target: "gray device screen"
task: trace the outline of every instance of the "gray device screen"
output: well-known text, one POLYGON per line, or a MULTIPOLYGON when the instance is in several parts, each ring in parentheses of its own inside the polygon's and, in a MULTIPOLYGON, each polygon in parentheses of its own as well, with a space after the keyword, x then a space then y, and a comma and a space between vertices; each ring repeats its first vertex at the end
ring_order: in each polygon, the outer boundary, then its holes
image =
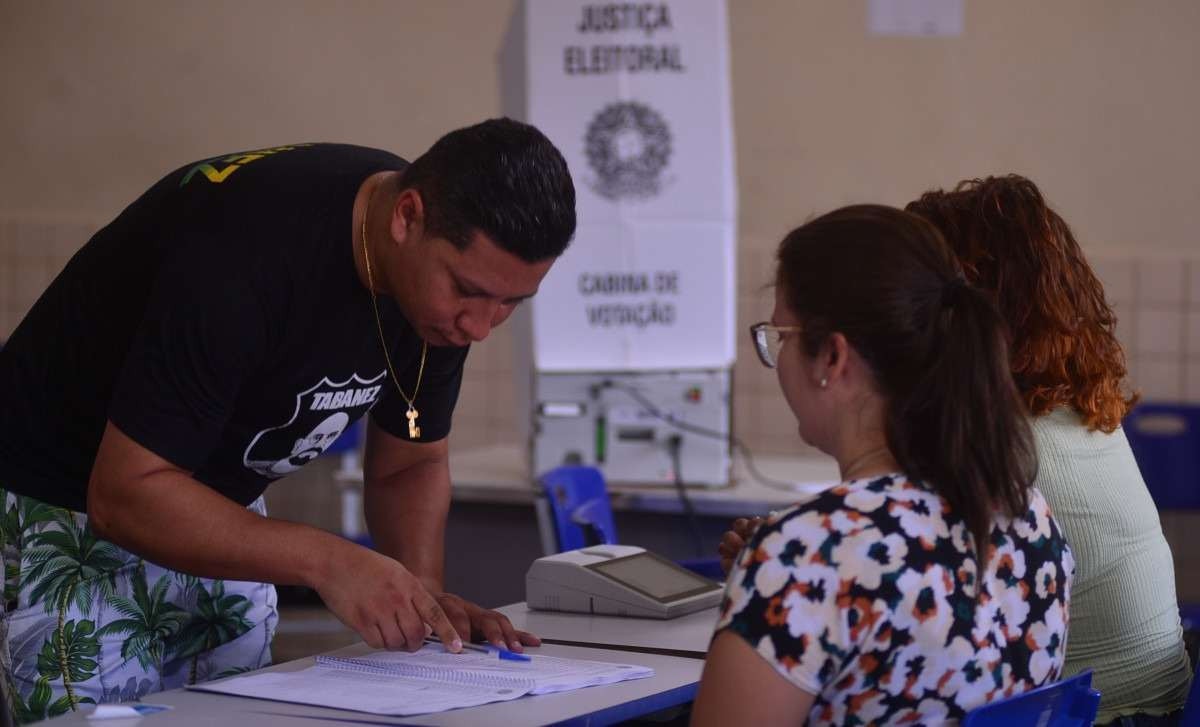
POLYGON ((701 577, 649 552, 644 552, 585 566, 662 603, 671 602, 690 596, 721 588, 718 584, 701 577))

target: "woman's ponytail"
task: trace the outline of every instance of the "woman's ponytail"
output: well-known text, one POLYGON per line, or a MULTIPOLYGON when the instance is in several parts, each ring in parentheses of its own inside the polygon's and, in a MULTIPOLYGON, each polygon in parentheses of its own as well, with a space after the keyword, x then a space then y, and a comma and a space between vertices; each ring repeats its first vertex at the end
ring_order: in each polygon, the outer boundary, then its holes
POLYGON ((1028 508, 1028 487, 1035 475, 1036 460, 1023 406, 1009 369, 1007 340, 1003 320, 989 298, 956 274, 943 282, 941 294, 933 303, 926 360, 909 387, 896 387, 891 393, 887 425, 889 446, 900 465, 911 475, 931 483, 965 522, 973 537, 981 565, 986 560, 988 535, 997 511, 1013 517, 1028 508))

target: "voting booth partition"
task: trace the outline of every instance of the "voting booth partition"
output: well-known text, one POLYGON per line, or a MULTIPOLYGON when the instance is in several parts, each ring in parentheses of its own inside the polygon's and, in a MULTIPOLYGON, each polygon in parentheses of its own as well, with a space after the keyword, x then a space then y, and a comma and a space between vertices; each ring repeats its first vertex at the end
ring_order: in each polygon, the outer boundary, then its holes
POLYGON ((728 485, 730 472, 730 370, 735 357, 735 256, 736 210, 726 8, 723 0, 598 5, 576 0, 526 0, 518 6, 501 61, 505 113, 540 127, 565 155, 576 185, 579 226, 570 248, 554 266, 518 325, 518 353, 528 358, 518 367, 519 410, 531 444, 531 471, 536 474, 565 463, 598 466, 610 482, 632 484, 683 482, 711 486, 728 485))

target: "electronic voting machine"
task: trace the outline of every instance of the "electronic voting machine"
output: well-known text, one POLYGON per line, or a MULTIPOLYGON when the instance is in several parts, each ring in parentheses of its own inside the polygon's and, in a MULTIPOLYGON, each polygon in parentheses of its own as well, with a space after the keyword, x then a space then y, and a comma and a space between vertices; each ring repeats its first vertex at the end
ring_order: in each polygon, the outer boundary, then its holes
POLYGON ((702 577, 640 547, 624 545, 598 545, 539 558, 531 565, 526 575, 526 602, 531 609, 623 616, 668 619, 716 606, 722 598, 723 585, 702 577))

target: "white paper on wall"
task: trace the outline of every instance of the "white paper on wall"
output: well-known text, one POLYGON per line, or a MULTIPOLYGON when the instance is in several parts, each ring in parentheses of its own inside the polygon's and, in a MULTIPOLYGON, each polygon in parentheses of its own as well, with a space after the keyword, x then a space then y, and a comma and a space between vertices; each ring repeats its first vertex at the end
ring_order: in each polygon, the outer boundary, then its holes
POLYGON ((726 12, 723 0, 681 0, 653 3, 592 3, 575 0, 528 0, 526 7, 527 120, 541 128, 565 154, 576 182, 580 227, 572 246, 556 265, 533 301, 534 362, 541 371, 703 368, 728 367, 734 359, 734 233, 736 218, 726 12))
POLYGON ((964 31, 964 0, 867 0, 867 28, 869 34, 877 35, 943 37, 961 36, 964 31))

